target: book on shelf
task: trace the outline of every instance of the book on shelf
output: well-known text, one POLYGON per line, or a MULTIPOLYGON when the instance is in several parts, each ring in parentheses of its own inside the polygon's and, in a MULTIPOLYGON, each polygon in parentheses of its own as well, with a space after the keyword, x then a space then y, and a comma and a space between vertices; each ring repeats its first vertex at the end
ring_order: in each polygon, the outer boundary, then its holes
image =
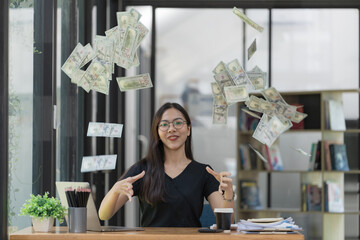
POLYGON ((324 146, 324 150, 325 164, 325 170, 331 171, 332 169, 331 158, 330 154, 330 150, 329 145, 330 145, 329 141, 323 141, 324 146))
POLYGON ((248 108, 244 105, 245 106, 241 106, 239 110, 239 115, 238 126, 239 130, 244 131, 246 131, 255 130, 260 120, 257 118, 246 113, 247 112, 242 111, 243 108, 247 109, 248 108))
POLYGON ((335 100, 331 99, 332 100, 326 100, 325 103, 325 125, 327 129, 342 131, 346 130, 345 118, 343 106, 343 102, 339 100, 335 100))
POLYGON ((242 209, 262 209, 259 196, 259 191, 257 183, 255 180, 248 180, 242 179, 244 180, 240 180, 240 197, 241 203, 240 205, 242 209))
POLYGON ((321 197, 322 199, 321 191, 321 187, 315 184, 302 184, 302 197, 301 195, 302 201, 302 210, 305 211, 321 211, 321 197))
POLYGON ((239 152, 241 167, 242 170, 249 170, 256 169, 257 167, 257 159, 256 154, 253 153, 253 151, 250 151, 249 146, 246 144, 240 144, 239 147, 239 152))
POLYGON ((314 166, 314 162, 316 153, 317 143, 312 143, 311 146, 311 151, 309 159, 308 169, 309 171, 313 170, 314 166))
MULTIPOLYGON (((289 129, 304 129, 305 127, 304 123, 304 119, 298 123, 294 122, 291 123, 293 124, 292 127, 289 129)), ((305 113, 304 112, 304 105, 296 103, 295 104, 291 104, 289 105, 296 106, 297 108, 297 112, 305 113)))
POLYGON ((269 147, 265 144, 263 148, 264 148, 263 152, 268 162, 269 168, 269 170, 282 171, 284 170, 283 165, 280 149, 279 143, 277 142, 275 142, 269 147))
POLYGON ((307 184, 307 211, 321 211, 321 187, 318 186, 313 184, 307 184))
POLYGON ((309 161, 308 170, 311 171, 316 170, 320 170, 321 168, 321 141, 319 141, 315 143, 312 143, 311 152, 311 156, 309 157, 309 161))
POLYGON ((344 212, 344 201, 340 186, 338 183, 329 181, 325 181, 324 186, 325 195, 324 198, 325 204, 324 204, 326 213, 327 212, 344 212))
POLYGON ((344 144, 330 144, 329 146, 332 169, 334 170, 343 171, 349 171, 348 158, 347 159, 346 145, 344 144))

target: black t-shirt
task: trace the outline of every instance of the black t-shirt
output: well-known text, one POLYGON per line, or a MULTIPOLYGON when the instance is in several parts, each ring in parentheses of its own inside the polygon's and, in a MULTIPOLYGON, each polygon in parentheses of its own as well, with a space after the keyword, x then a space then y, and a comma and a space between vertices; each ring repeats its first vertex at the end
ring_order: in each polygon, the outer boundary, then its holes
MULTIPOLYGON (((218 190, 219 182, 210 174, 206 170, 206 165, 192 160, 184 170, 176 177, 172 178, 165 174, 165 195, 164 193, 165 202, 161 202, 153 206, 144 201, 139 198, 142 214, 141 225, 144 227, 201 227, 200 218, 202 212, 204 197, 207 199, 210 194, 218 190)), ((123 178, 136 175, 140 173, 144 170, 146 171, 146 162, 139 162, 131 167, 123 178)), ((140 179, 133 184, 134 196, 138 196, 143 179, 140 179)))

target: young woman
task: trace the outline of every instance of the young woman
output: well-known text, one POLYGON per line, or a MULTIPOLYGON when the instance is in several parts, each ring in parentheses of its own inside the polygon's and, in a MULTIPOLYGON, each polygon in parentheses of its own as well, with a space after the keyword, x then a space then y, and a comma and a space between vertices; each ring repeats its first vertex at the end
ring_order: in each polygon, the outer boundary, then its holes
POLYGON ((103 220, 109 220, 129 199, 131 203, 133 196, 138 196, 142 213, 141 226, 146 227, 201 227, 200 218, 202 212, 204 197, 209 201, 211 208, 234 208, 234 196, 232 182, 229 172, 215 172, 207 165, 195 161, 192 154, 191 143, 191 121, 185 109, 177 103, 166 103, 156 112, 153 122, 148 153, 146 157, 131 167, 114 185, 104 198, 99 209, 99 217, 103 220))

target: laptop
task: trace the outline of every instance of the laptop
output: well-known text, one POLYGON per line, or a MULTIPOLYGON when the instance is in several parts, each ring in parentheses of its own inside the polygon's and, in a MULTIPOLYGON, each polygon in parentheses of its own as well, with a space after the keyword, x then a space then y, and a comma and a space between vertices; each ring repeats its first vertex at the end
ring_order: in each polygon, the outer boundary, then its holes
MULTIPOLYGON (((98 216, 94 201, 91 194, 90 194, 87 205, 87 231, 105 232, 126 231, 141 231, 145 229, 139 227, 135 227, 113 226, 101 226, 98 216)), ((89 182, 71 182, 57 181, 56 186, 59 196, 62 205, 68 208, 67 197, 66 199, 65 189, 71 187, 76 190, 78 187, 91 189, 89 182)), ((69 217, 65 216, 66 221, 68 224, 68 218, 69 217)))

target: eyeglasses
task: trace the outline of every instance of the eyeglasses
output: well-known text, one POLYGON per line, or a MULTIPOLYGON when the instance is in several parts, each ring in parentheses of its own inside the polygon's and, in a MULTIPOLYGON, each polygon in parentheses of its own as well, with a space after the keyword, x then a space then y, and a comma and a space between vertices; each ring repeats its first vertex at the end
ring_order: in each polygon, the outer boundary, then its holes
POLYGON ((174 127, 176 130, 180 130, 186 123, 187 125, 187 122, 179 119, 177 119, 172 122, 165 121, 161 121, 159 125, 158 126, 161 131, 166 131, 170 128, 170 124, 172 123, 174 127))

